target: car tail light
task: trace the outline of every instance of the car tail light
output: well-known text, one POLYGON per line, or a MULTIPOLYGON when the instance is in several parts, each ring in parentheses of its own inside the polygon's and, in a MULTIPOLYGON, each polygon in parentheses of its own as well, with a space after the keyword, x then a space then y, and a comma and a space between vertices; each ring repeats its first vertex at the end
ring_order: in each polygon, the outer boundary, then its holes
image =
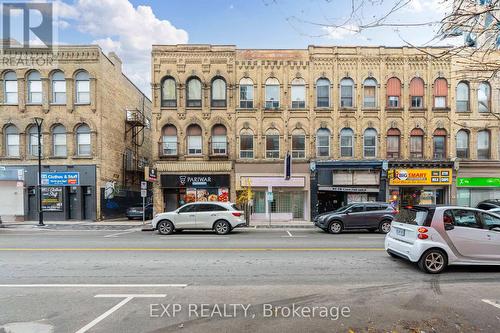
POLYGON ((423 233, 419 233, 418 236, 419 239, 428 239, 429 236, 427 234, 423 233))
POLYGON ((427 233, 428 231, 428 229, 424 227, 419 227, 418 230, 419 233, 427 233))
POLYGON ((243 214, 240 212, 232 212, 232 215, 238 217, 239 217, 243 214))

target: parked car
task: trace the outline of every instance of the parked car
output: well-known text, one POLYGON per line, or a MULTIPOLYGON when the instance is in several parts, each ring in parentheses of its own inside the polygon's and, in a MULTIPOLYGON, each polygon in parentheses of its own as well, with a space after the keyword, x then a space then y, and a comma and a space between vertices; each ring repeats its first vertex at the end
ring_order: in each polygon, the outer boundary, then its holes
POLYGON ((235 204, 227 202, 197 202, 186 204, 175 210, 175 211, 157 214, 152 221, 152 227, 160 233, 165 235, 170 234, 177 230, 191 229, 212 230, 218 234, 226 234, 235 228, 240 227, 245 225, 245 220, 243 212, 237 209, 235 204))
POLYGON ((340 233, 344 230, 355 229, 367 229, 371 231, 379 230, 382 233, 388 233, 390 230, 391 223, 394 216, 397 212, 390 204, 382 202, 367 202, 365 203, 353 203, 342 207, 334 211, 321 214, 314 218, 314 224, 326 232, 336 234, 340 233))
POLYGON ((476 208, 484 210, 489 210, 497 208, 500 208, 500 199, 490 199, 479 202, 476 207, 476 208))
MULTIPOLYGON (((129 220, 136 219, 142 219, 143 217, 143 207, 141 202, 140 204, 136 204, 126 210, 126 216, 129 220)), ((152 219, 153 215, 153 205, 148 203, 145 207, 145 219, 147 220, 152 219)))
POLYGON ((424 272, 434 274, 440 273, 449 265, 500 265, 500 215, 486 211, 473 208, 452 206, 415 206, 402 209, 399 214, 395 216, 390 233, 385 236, 385 249, 392 257, 400 257, 416 263, 424 272))

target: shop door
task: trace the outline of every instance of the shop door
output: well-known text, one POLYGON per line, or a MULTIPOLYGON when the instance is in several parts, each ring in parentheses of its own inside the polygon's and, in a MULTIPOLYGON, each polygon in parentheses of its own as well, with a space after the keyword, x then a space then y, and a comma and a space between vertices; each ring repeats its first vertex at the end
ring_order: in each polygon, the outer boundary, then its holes
POLYGON ((78 201, 77 191, 77 187, 69 187, 68 190, 68 219, 77 219, 80 215, 78 211, 79 206, 78 201))
POLYGON ((179 194, 170 192, 170 193, 165 191, 164 194, 164 208, 166 212, 174 211, 178 206, 178 195, 179 194))
POLYGON ((89 186, 83 186, 82 189, 82 193, 83 197, 82 204, 83 205, 82 210, 83 214, 82 219, 86 220, 87 219, 91 219, 92 217, 93 208, 92 199, 92 188, 89 186))
POLYGON ((28 188, 28 219, 31 220, 37 220, 38 218, 38 203, 37 192, 36 187, 33 186, 28 188))

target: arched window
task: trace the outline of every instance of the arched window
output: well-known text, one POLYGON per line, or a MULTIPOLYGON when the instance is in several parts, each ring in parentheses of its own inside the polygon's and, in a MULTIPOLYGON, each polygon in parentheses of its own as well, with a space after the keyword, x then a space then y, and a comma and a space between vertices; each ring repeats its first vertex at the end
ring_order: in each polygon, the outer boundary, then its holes
POLYGON ((291 99, 292 109, 304 109, 306 104, 306 84, 304 79, 302 78, 296 78, 292 80, 291 85, 291 99))
POLYGON ((354 81, 350 78, 345 78, 341 80, 340 85, 340 103, 341 107, 344 107, 349 108, 354 107, 354 81))
POLYGON ((418 128, 414 128, 410 133, 410 158, 414 159, 418 159, 423 158, 423 150, 424 132, 422 129, 418 128))
POLYGON ((469 154, 469 132, 465 130, 460 130, 457 132, 456 139, 456 156, 457 158, 461 158, 468 159, 470 155, 469 154))
POLYGON ((75 79, 76 101, 77 104, 89 104, 90 102, 90 77, 88 72, 84 71, 80 71, 76 74, 75 79))
POLYGON ((340 152, 341 157, 353 157, 354 153, 354 133, 352 129, 348 128, 343 128, 340 132, 340 152))
POLYGON ((4 100, 5 104, 9 104, 13 105, 18 104, 18 85, 16 73, 13 71, 9 71, 5 73, 4 78, 4 100))
POLYGON ((447 131, 444 129, 437 129, 434 131, 433 138, 433 158, 436 159, 445 159, 446 157, 446 141, 447 131))
POLYGON ((421 78, 417 77, 415 77, 410 81, 409 90, 410 94, 411 106, 412 108, 419 109, 424 107, 424 82, 421 78))
POLYGON ((187 151, 188 155, 201 155, 202 153, 202 130, 200 126, 195 124, 193 124, 188 126, 187 131, 187 151))
POLYGON ((387 82, 387 104, 388 108, 397 108, 401 107, 400 99, 401 95, 401 81, 396 77, 391 77, 387 82))
POLYGON ((275 109, 279 108, 280 104, 280 85, 279 81, 275 78, 269 78, 266 80, 265 87, 265 108, 268 109, 275 109))
POLYGON ((41 104, 42 102, 42 83, 40 73, 37 71, 31 71, 28 76, 28 103, 33 104, 41 104))
POLYGON ((330 141, 331 133, 329 129, 325 128, 319 128, 316 134, 316 153, 317 157, 329 157, 330 155, 330 141))
POLYGON ((446 108, 448 105, 447 101, 448 93, 448 84, 446 79, 442 78, 437 78, 434 82, 434 108, 446 108))
POLYGON ((306 152, 306 139, 305 134, 303 130, 295 130, 292 134, 292 158, 303 159, 305 158, 306 152))
POLYGON ((212 79, 211 90, 211 106, 214 107, 226 107, 226 82, 223 78, 219 77, 212 79))
POLYGON ((20 139, 19 132, 16 126, 14 125, 9 125, 4 129, 5 137, 5 145, 6 149, 5 150, 6 156, 11 157, 19 157, 20 155, 20 139))
POLYGON ((280 154, 280 135, 278 130, 274 129, 269 129, 266 133, 266 158, 269 159, 275 159, 279 158, 280 154))
POLYGON ((364 132, 363 137, 363 156, 366 158, 375 158, 377 155, 377 132, 375 129, 371 128, 367 128, 364 132))
POLYGON ((387 132, 387 158, 390 159, 395 159, 400 158, 400 145, 401 133, 399 129, 395 128, 390 128, 387 132))
POLYGON ((51 80, 52 98, 51 103, 54 104, 66 104, 66 83, 64 75, 65 74, 61 71, 56 71, 52 73, 51 80))
POLYGON ((217 124, 212 127, 211 147, 211 151, 213 155, 227 155, 227 150, 228 152, 227 146, 228 142, 227 141, 227 130, 225 126, 221 124, 217 124))
POLYGON ((487 130, 480 130, 482 131, 478 131, 477 138, 477 153, 478 159, 489 159, 490 157, 490 132, 487 130))
POLYGON ((483 112, 485 113, 490 112, 491 91, 490 84, 487 82, 481 82, 478 87, 478 97, 477 95, 478 101, 478 110, 479 112, 483 112))
MULTIPOLYGON (((34 126, 30 126, 27 132, 28 154, 28 155, 36 157, 38 157, 39 152, 38 149, 38 135, 39 135, 37 126, 32 125, 34 126)), ((42 143, 41 150, 43 154, 43 135, 41 138, 41 145, 42 143)))
POLYGON ((91 132, 90 128, 87 124, 83 124, 79 126, 78 127, 76 131, 76 139, 77 149, 76 151, 78 156, 91 156, 92 154, 91 139, 91 132))
POLYGON ((240 158, 243 159, 253 159, 254 157, 254 133, 249 129, 243 129, 240 133, 240 158))
POLYGON ((53 127, 52 132, 53 154, 53 156, 58 157, 66 157, 67 155, 66 128, 62 125, 58 125, 53 127))
POLYGON ((187 91, 186 95, 187 97, 186 102, 186 106, 189 107, 201 107, 202 105, 202 85, 200 80, 196 77, 192 77, 187 81, 186 86, 187 91))
POLYGON ((163 126, 162 131, 161 154, 164 156, 176 156, 178 153, 178 143, 177 130, 175 126, 170 124, 166 124, 168 125, 163 126))
POLYGON ((240 108, 249 109, 253 108, 254 93, 254 89, 253 82, 250 78, 242 78, 240 81, 239 85, 240 95, 240 108))
POLYGON ((363 107, 368 108, 375 108, 376 106, 376 95, 377 81, 373 78, 366 78, 363 84, 363 107))
POLYGON ((161 85, 161 106, 164 107, 175 107, 177 106, 177 102, 176 91, 177 91, 176 82, 174 78, 172 77, 166 77, 162 80, 161 85))
POLYGON ((330 107, 330 81, 326 78, 319 78, 316 82, 316 91, 317 107, 330 107))
POLYGON ((462 81, 458 83, 456 90, 456 111, 459 112, 467 112, 470 110, 469 105, 469 84, 466 82, 462 81))

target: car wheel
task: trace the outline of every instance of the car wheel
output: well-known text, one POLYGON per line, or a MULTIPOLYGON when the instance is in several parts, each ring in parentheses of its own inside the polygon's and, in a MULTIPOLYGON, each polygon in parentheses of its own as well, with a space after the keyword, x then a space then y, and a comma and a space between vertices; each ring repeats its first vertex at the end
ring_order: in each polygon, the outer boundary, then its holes
POLYGON ((379 228, 379 232, 385 234, 389 233, 391 228, 391 221, 389 220, 384 220, 380 223, 379 228))
POLYGON ((328 231, 328 232, 333 234, 337 234, 341 233, 341 232, 343 228, 342 223, 339 221, 333 221, 329 224, 328 231))
POLYGON ((174 230, 174 227, 173 223, 167 220, 163 220, 159 222, 157 226, 158 232, 163 235, 167 235, 172 234, 174 230))
POLYGON ((214 231, 219 235, 224 235, 230 232, 231 228, 229 223, 226 221, 220 220, 222 221, 217 221, 214 226, 214 231))
POLYGON ((441 250, 437 249, 431 249, 424 253, 418 262, 419 268, 425 272, 431 274, 438 274, 442 272, 447 266, 447 257, 445 253, 441 250))

